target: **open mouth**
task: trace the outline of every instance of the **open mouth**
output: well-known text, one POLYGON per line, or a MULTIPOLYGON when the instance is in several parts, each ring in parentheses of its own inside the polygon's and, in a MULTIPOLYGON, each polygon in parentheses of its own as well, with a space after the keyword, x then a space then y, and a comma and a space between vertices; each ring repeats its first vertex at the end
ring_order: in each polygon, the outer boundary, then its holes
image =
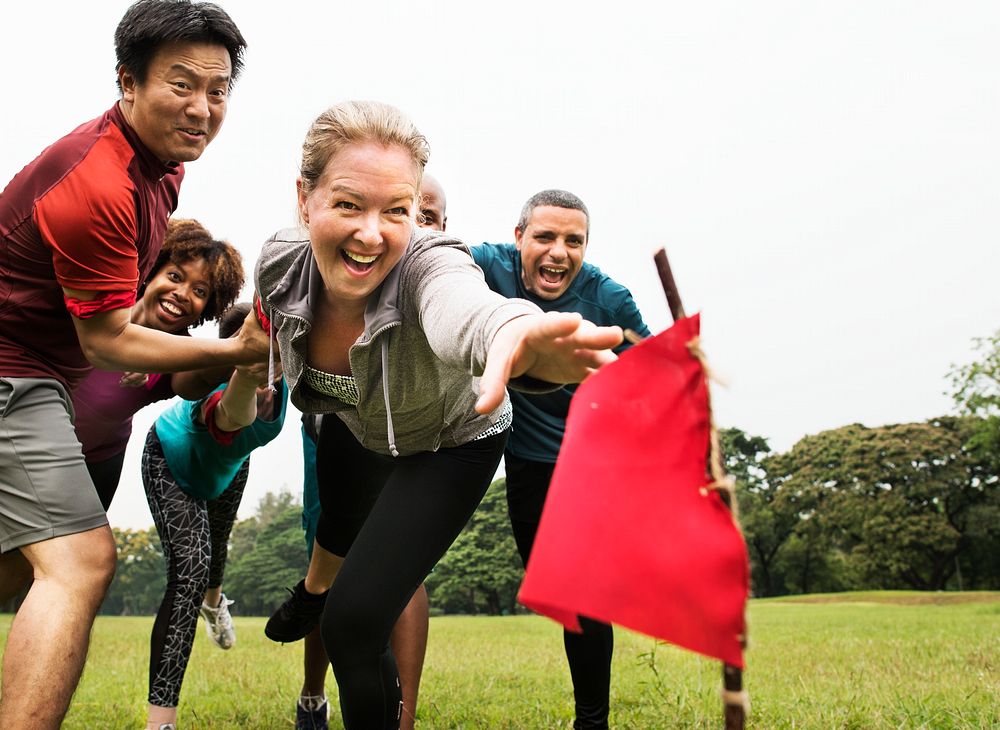
POLYGON ((179 128, 179 131, 186 135, 193 137, 200 138, 206 136, 207 132, 203 130, 195 129, 183 128, 179 128))
POLYGON ((556 286, 562 283, 566 277, 567 273, 566 269, 561 269, 544 266, 539 267, 539 275, 543 282, 550 285, 556 286))
POLYGON ((372 255, 368 256, 345 250, 342 253, 342 257, 346 265, 350 270, 358 272, 365 272, 371 269, 380 256, 378 255, 372 255))
POLYGON ((180 317, 184 315, 184 311, 180 307, 166 300, 161 300, 160 303, 161 308, 168 314, 174 317, 180 317))

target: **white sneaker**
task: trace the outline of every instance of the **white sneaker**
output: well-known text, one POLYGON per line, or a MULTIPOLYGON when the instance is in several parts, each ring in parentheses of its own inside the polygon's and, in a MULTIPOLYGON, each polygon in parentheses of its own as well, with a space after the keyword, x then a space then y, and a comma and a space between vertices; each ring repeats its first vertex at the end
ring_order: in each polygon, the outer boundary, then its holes
POLYGON ((222 649, 229 650, 236 642, 235 628, 228 607, 235 603, 222 594, 219 606, 214 608, 203 603, 200 609, 201 614, 205 620, 206 632, 210 640, 222 649))

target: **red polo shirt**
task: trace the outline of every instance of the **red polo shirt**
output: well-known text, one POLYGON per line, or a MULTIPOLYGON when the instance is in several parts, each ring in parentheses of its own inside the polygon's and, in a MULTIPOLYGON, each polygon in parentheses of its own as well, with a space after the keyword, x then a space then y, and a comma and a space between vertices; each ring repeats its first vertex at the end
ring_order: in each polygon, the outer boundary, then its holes
POLYGON ((71 317, 64 302, 62 287, 97 292, 133 292, 148 275, 160 251, 169 215, 175 210, 184 170, 181 164, 164 164, 151 153, 128 124, 116 104, 109 111, 57 141, 14 177, 0 196, 0 377, 52 377, 71 388, 91 367, 81 351, 71 317))

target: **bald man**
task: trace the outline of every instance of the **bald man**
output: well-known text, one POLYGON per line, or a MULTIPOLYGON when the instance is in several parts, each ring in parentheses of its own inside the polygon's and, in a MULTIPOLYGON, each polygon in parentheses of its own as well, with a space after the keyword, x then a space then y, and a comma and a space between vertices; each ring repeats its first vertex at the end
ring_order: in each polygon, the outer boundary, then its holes
POLYGON ((433 230, 445 231, 447 222, 446 207, 446 198, 444 190, 436 179, 425 173, 421 183, 419 208, 417 220, 419 226, 433 230))

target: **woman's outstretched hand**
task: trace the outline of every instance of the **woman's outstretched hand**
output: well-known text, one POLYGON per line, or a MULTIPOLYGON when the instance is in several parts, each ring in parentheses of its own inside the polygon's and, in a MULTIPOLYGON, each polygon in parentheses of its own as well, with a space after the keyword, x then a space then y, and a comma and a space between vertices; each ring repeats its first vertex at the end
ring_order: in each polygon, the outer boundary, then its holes
POLYGON ((584 319, 577 313, 550 312, 542 314, 527 315, 513 319, 498 330, 488 352, 486 365, 480 382, 480 396, 475 407, 477 412, 484 414, 491 412, 502 403, 507 382, 512 378, 524 375, 552 383, 577 383, 601 366, 618 358, 610 349, 621 343, 623 338, 622 329, 616 326, 599 327, 584 319))

